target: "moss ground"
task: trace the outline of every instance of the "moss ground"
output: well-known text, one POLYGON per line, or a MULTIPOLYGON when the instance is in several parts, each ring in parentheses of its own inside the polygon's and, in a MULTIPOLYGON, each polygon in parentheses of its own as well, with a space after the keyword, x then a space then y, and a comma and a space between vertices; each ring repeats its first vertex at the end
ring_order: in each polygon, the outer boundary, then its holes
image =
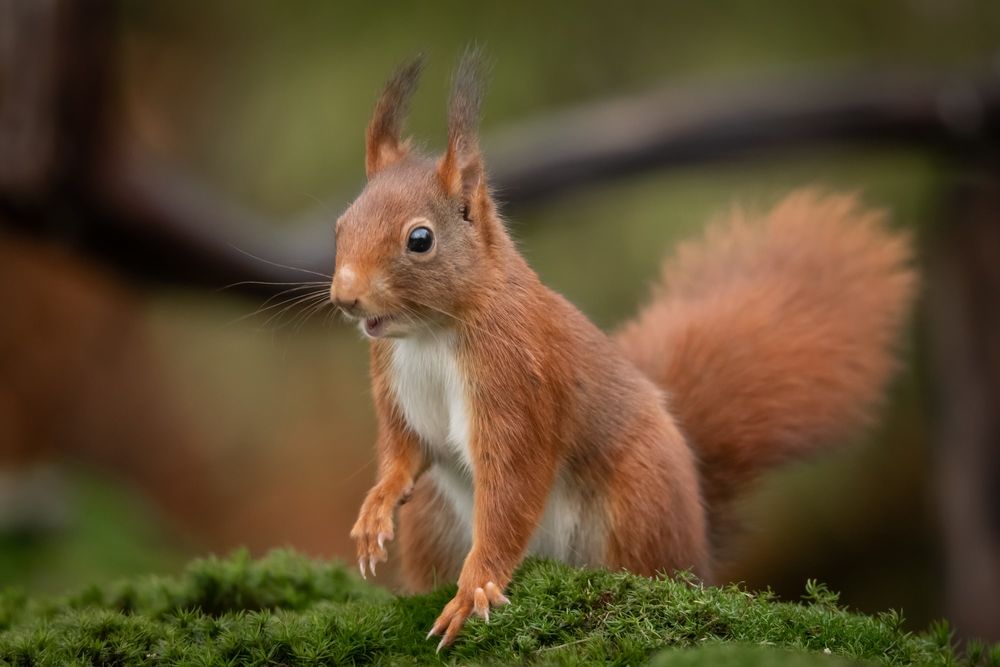
POLYGON ((701 665, 839 665, 866 662, 881 664, 1000 664, 1000 650, 974 644, 958 655, 943 624, 919 634, 903 631, 899 614, 861 615, 837 607, 837 596, 821 585, 809 583, 803 603, 786 603, 736 587, 706 587, 685 578, 652 580, 623 573, 578 570, 545 561, 530 561, 519 571, 509 591, 514 604, 494 612, 489 625, 472 620, 454 647, 438 656, 425 635, 435 615, 454 591, 449 586, 427 596, 396 596, 364 582, 340 565, 313 561, 289 551, 277 551, 255 561, 242 551, 226 558, 194 561, 179 577, 133 579, 102 587, 94 586, 60 598, 29 597, 9 590, 0 597, 0 662, 7 664, 180 664, 191 665, 278 664, 422 663, 427 662, 498 664, 517 662, 701 665))

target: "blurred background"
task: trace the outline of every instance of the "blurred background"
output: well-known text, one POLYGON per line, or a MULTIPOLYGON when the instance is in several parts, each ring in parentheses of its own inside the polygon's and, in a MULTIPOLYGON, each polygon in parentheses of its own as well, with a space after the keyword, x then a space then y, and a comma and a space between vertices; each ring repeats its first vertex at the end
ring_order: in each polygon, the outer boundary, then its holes
MULTIPOLYGON (((808 577, 826 581, 852 609, 901 609, 914 629, 946 616, 962 637, 1000 637, 1000 2, 963 0, 647 2, 469 3, 189 2, 0 0, 0 585, 48 592, 134 573, 174 571, 194 555, 246 546, 256 553, 287 544, 312 555, 353 560, 348 531, 373 475, 374 424, 367 377, 367 348, 353 327, 295 305, 302 281, 323 281, 332 267, 332 223, 363 184, 363 132, 378 89, 396 63, 421 50, 430 60, 409 127, 431 149, 443 145, 448 72, 466 44, 482 44, 495 62, 482 126, 486 157, 520 247, 544 279, 608 329, 635 313, 665 254, 735 202, 762 210, 794 186, 855 190, 917 235, 925 286, 905 347, 905 363, 874 431, 830 456, 784 469, 763 481, 743 506, 746 529, 722 575, 798 600, 808 577)), ((377 581, 392 586, 391 568, 377 581)))

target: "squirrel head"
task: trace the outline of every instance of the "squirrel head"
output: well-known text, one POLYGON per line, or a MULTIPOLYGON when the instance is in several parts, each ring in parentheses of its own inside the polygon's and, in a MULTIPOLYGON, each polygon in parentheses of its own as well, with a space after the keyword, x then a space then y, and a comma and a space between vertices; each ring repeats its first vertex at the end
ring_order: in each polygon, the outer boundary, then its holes
POLYGON ((366 133, 366 158, 367 186, 336 222, 336 256, 329 298, 350 318, 359 320, 362 331, 370 338, 401 337, 427 327, 447 326, 459 320, 459 313, 477 297, 477 289, 489 275, 499 248, 509 243, 488 189, 477 134, 482 88, 480 82, 480 56, 473 50, 463 56, 455 73, 449 108, 447 149, 436 160, 417 154, 402 136, 403 120, 424 63, 419 57, 401 66, 389 80, 376 105, 366 133))

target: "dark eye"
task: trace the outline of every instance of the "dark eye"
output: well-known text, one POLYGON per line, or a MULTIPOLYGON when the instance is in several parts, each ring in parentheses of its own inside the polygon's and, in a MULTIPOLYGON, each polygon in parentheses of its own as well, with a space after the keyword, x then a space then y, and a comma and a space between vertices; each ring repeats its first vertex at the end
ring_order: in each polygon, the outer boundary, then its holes
POLYGON ((412 252, 419 253, 424 253, 430 250, 433 244, 433 234, 429 228, 425 227, 417 227, 410 232, 407 242, 407 249, 412 252))

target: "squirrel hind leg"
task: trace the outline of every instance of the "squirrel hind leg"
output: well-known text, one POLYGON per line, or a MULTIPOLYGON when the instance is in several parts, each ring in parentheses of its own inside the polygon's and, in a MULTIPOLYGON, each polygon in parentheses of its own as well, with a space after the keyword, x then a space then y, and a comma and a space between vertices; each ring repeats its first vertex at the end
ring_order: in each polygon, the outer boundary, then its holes
POLYGON ((399 516, 399 552, 402 557, 402 577, 404 588, 413 593, 427 593, 440 586, 457 580, 465 557, 471 546, 471 539, 456 515, 450 503, 437 488, 432 476, 424 473, 417 482, 409 500, 401 506, 399 516))
POLYGON ((620 449, 612 479, 623 481, 619 483, 612 482, 609 491, 610 526, 606 564, 610 569, 622 569, 647 576, 684 570, 690 571, 704 581, 711 581, 711 562, 706 517, 700 491, 695 461, 683 436, 668 417, 657 427, 637 429, 620 449))

